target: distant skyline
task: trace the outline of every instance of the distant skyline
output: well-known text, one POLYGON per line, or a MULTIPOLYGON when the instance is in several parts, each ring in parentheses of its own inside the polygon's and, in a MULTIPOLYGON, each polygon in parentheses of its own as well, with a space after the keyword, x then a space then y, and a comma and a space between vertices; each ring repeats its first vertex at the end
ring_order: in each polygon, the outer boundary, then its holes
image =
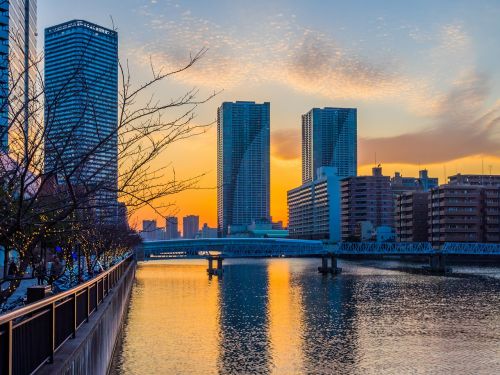
MULTIPOLYGON (((38 5, 39 49, 43 47, 43 28, 76 18, 83 19, 109 27, 113 25, 118 29, 121 59, 128 59, 137 79, 147 78, 150 55, 154 63, 174 67, 186 60, 190 53, 206 46, 209 50, 198 66, 168 82, 156 96, 166 100, 196 85, 206 94, 215 89, 225 89, 216 99, 199 109, 198 122, 215 121, 217 107, 224 101, 248 100, 271 103, 271 212, 273 219, 286 221, 286 191, 301 183, 301 160, 300 149, 301 115, 315 107, 354 107, 358 109, 358 174, 369 174, 373 163, 381 163, 386 175, 398 170, 407 176, 416 175, 419 169, 426 168, 444 182, 444 176, 457 173, 500 173, 500 82, 498 36, 500 32, 500 4, 496 1, 421 1, 417 3, 356 1, 352 2, 294 1, 219 1, 215 2, 154 0, 63 1, 45 0, 38 5)), ((181 217, 191 212, 200 216, 200 221, 216 226, 216 125, 207 133, 173 146, 161 161, 166 164, 172 163, 177 176, 187 177, 207 172, 201 184, 206 189, 185 192, 168 200, 178 206, 171 212, 181 217)), ((152 211, 144 210, 137 215, 139 219, 153 216, 152 211)))

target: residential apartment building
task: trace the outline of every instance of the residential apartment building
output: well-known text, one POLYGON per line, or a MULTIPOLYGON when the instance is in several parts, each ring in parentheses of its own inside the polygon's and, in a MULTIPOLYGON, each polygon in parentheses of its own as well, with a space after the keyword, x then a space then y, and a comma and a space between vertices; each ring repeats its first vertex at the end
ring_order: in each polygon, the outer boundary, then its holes
POLYGON ((500 186, 500 175, 477 175, 467 174, 463 175, 461 174, 457 174, 449 177, 449 184, 473 185, 485 185, 500 186))
POLYGON ((316 179, 287 192, 288 214, 288 227, 290 238, 311 239, 326 239, 337 242, 341 240, 340 231, 340 182, 336 172, 336 168, 330 167, 322 167, 317 170, 316 179))
POLYGON ((184 217, 183 218, 183 238, 188 239, 195 239, 199 232, 199 216, 193 215, 189 215, 184 217))
POLYGON ((165 218, 165 239, 168 240, 177 239, 181 236, 180 235, 178 227, 178 218, 173 216, 169 216, 165 218))
POLYGON ((469 185, 455 183, 442 185, 430 191, 429 210, 429 240, 436 246, 440 246, 447 242, 500 242, 500 187, 491 185, 469 185))
POLYGON ((263 220, 271 221, 270 214, 270 106, 268 102, 261 104, 245 101, 225 102, 218 108, 217 117, 217 173, 218 179, 217 190, 218 224, 219 236, 226 237, 230 226, 234 231, 238 228, 245 228, 254 221, 263 220))
POLYGON ((315 180, 318 168, 323 167, 335 167, 339 177, 345 177, 356 176, 357 172, 357 109, 353 108, 339 108, 327 107, 322 109, 318 108, 314 108, 302 116, 302 183, 304 184, 315 180))
POLYGON ((0 134, 0 152, 7 152, 9 145, 9 128, 28 128, 30 115, 28 111, 29 98, 33 93, 36 76, 36 71, 32 64, 36 61, 37 35, 37 0, 0 0, 0 134))
POLYGON ((397 195, 395 199, 395 216, 394 218, 396 238, 398 242, 428 242, 428 205, 429 193, 422 191, 408 191, 397 195))
POLYGON ((379 227, 387 227, 392 228, 394 225, 394 204, 393 193, 391 189, 390 177, 382 175, 382 168, 376 167, 372 169, 372 176, 361 176, 345 178, 341 182, 341 207, 342 241, 352 240, 359 237, 359 226, 361 222, 370 222, 373 226, 375 230, 379 227))

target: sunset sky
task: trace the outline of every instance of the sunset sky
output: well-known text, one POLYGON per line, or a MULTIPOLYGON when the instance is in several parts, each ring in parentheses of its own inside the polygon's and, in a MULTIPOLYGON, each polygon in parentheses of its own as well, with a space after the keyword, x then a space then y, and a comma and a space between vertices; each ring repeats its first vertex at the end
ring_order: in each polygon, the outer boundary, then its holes
MULTIPOLYGON (((500 2, 496 1, 284 1, 256 0, 252 1, 88 0, 43 0, 38 3, 39 46, 43 49, 43 28, 76 18, 110 27, 114 24, 119 34, 121 60, 128 59, 136 80, 146 79, 149 69, 149 56, 157 66, 176 67, 187 61, 189 54, 207 46, 208 53, 197 66, 165 83, 156 95, 166 101, 193 87, 199 87, 202 96, 221 89, 222 93, 199 109, 197 121, 205 123, 215 120, 217 107, 224 101, 246 100, 271 101, 271 212, 273 219, 286 221, 286 191, 301 183, 300 141, 301 115, 314 107, 335 106, 358 107, 358 138, 359 174, 368 174, 375 161, 382 164, 384 175, 398 171, 407 176, 416 175, 418 170, 426 168, 443 183, 445 175, 458 173, 500 173, 500 2)), ((200 185, 203 189, 185 192, 168 199, 176 205, 171 212, 177 215, 200 214, 200 222, 216 226, 216 125, 204 134, 174 145, 163 156, 161 162, 173 166, 177 176, 189 177, 205 173, 200 185)), ((132 223, 153 216, 152 211, 143 210, 132 219, 132 223)))

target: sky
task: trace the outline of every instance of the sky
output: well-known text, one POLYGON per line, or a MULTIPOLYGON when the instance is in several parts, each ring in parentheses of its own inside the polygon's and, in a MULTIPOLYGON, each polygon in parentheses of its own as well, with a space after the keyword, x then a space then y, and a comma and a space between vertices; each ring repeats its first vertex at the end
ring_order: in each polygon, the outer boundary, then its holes
MULTIPOLYGON (((39 48, 43 51, 43 28, 73 19, 82 19, 119 30, 120 60, 129 62, 135 79, 147 80, 151 61, 157 66, 174 69, 187 61, 191 53, 207 47, 208 51, 200 62, 189 70, 168 80, 158 90, 155 96, 166 101, 194 87, 199 88, 201 97, 222 89, 215 99, 198 108, 196 122, 207 123, 215 120, 217 107, 224 101, 247 100, 271 102, 271 214, 274 220, 287 220, 286 191, 301 184, 300 128, 302 115, 312 108, 329 106, 358 108, 358 175, 370 174, 374 164, 381 164, 386 175, 399 171, 405 176, 414 176, 424 167, 443 184, 446 177, 457 173, 500 173, 500 1, 442 1, 344 1, 224 0, 214 1, 126 0, 42 0, 38 5, 39 48)), ((200 215, 200 222, 216 226, 216 125, 203 134, 173 145, 160 157, 159 164, 169 166, 170 174, 185 178, 203 175, 198 188, 169 197, 164 201, 172 204, 170 213, 180 217, 190 214, 200 215)), ((131 217, 131 224, 141 226, 141 219, 156 217, 162 226, 164 221, 150 209, 144 209, 131 217)))

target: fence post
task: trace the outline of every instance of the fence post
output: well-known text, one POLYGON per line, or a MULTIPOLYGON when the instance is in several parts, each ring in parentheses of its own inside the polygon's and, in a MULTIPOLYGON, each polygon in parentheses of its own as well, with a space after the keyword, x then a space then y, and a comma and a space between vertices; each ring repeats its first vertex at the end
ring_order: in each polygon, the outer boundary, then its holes
POLYGON ((95 285, 95 303, 96 301, 95 305, 95 309, 97 312, 98 306, 98 299, 99 301, 98 292, 98 280, 96 280, 95 285))
POLYGON ((55 332, 56 316, 55 312, 56 308, 56 304, 54 301, 50 306, 50 331, 49 344, 50 352, 49 359, 49 363, 53 363, 54 359, 55 343, 55 332))
POLYGON ((2 358, 2 365, 0 369, 0 374, 12 375, 13 371, 12 366, 13 361, 12 360, 12 336, 13 338, 12 331, 13 325, 12 320, 2 325, 3 334, 6 335, 6 347, 0 347, 0 351, 2 358))
POLYGON ((73 313, 73 329, 72 338, 75 338, 76 336, 77 324, 77 293, 76 291, 73 295, 73 308, 74 306, 73 313))
POLYGON ((88 286, 87 289, 87 307, 86 322, 89 322, 90 310, 90 286, 88 286))

